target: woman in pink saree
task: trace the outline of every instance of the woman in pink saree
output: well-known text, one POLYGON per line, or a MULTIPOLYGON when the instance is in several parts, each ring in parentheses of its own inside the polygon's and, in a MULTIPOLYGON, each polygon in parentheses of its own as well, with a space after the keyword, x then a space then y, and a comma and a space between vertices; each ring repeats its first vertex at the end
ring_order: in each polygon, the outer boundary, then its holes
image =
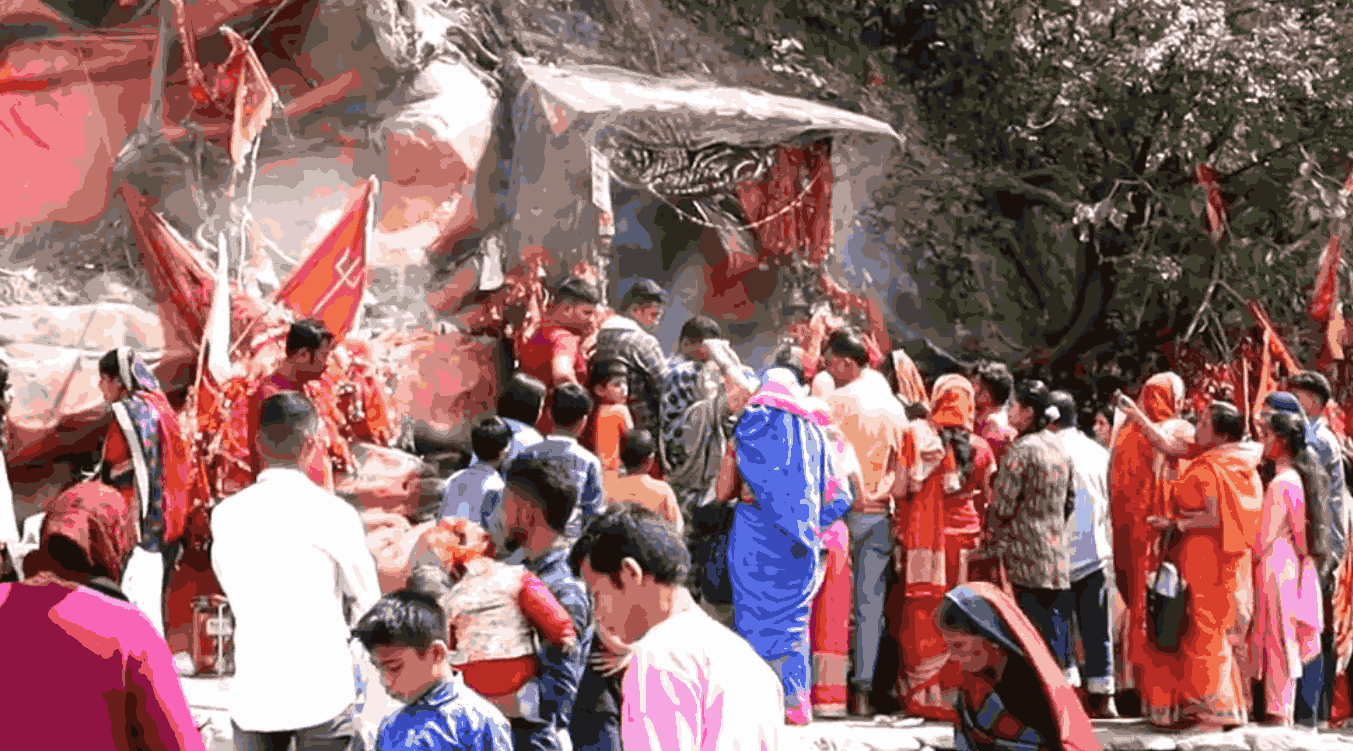
POLYGON ((1280 411, 1271 412, 1261 428, 1266 457, 1274 462, 1275 474, 1266 491, 1257 549, 1259 557, 1256 625, 1252 640, 1262 670, 1268 723, 1278 725, 1293 725, 1298 680, 1305 666, 1320 656, 1324 612, 1319 581, 1319 564, 1329 559, 1325 536, 1317 532, 1330 522, 1321 518, 1322 503, 1306 503, 1306 498, 1323 498, 1329 481, 1312 451, 1306 447, 1306 422, 1300 414, 1280 411))

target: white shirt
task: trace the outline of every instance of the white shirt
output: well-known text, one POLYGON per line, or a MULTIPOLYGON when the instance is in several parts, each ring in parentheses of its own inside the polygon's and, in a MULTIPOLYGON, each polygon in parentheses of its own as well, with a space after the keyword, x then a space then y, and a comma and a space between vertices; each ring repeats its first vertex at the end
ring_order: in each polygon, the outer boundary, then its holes
MULTIPOLYGON (((0 545, 7 545, 11 548, 15 548, 21 537, 17 522, 13 495, 3 454, 0 454, 0 545)), ((16 554, 16 550, 11 550, 11 554, 16 554)))
POLYGON ((784 722, 783 688, 777 676, 744 639, 711 618, 692 602, 690 608, 653 628, 633 645, 633 655, 623 683, 622 744, 627 751, 773 751, 778 748, 784 722))
POLYGON ((1108 486, 1109 454, 1108 450, 1076 428, 1068 427, 1054 433, 1071 459, 1076 490, 1075 531, 1073 535, 1072 569, 1071 578, 1076 581, 1098 570, 1111 556, 1108 486))
POLYGON ((270 732, 310 728, 336 717, 356 699, 353 655, 349 647, 350 633, 343 606, 344 593, 354 599, 354 619, 366 613, 381 597, 374 558, 366 546, 364 525, 354 507, 312 483, 302 472, 288 469, 266 469, 254 485, 225 500, 212 512, 212 566, 235 615, 236 676, 232 682, 230 708, 233 720, 245 731, 270 732))

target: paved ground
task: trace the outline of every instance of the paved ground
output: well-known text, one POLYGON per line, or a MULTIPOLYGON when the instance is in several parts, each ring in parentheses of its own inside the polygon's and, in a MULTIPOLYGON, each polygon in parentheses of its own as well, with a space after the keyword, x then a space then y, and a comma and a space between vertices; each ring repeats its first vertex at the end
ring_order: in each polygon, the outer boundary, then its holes
MULTIPOLYGON (((1095 722, 1096 735, 1105 751, 1353 751, 1353 730, 1316 732, 1302 729, 1287 729, 1252 726, 1225 733, 1165 734, 1151 731, 1144 721, 1117 720, 1095 722)), ((806 728, 791 728, 780 746, 783 751, 956 751, 952 729, 949 725, 879 716, 872 720, 818 721, 806 728)), ((230 735, 228 681, 185 678, 183 682, 188 698, 208 740, 208 751, 230 751, 233 747, 230 735)), ((371 706, 366 713, 370 722, 384 711, 386 706, 371 706)))

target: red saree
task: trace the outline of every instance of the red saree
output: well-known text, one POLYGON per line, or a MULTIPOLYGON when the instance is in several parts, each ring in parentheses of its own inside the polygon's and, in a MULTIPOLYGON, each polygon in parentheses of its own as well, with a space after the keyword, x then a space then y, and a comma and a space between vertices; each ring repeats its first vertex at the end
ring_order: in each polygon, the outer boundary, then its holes
MULTIPOLYGON (((1123 688, 1137 688, 1145 658, 1146 633, 1145 596, 1148 571, 1156 571, 1160 557, 1155 548, 1161 534, 1145 521, 1150 515, 1167 516, 1166 483, 1179 468, 1177 458, 1157 457, 1157 453, 1142 430, 1135 423, 1129 423, 1116 430, 1112 440, 1110 473, 1111 511, 1114 522, 1113 545, 1117 588, 1127 608, 1127 625, 1121 648, 1123 688)), ((1192 429, 1185 421, 1176 419, 1179 404, 1184 396, 1183 382, 1173 373, 1162 373, 1148 379, 1137 401, 1147 418, 1171 432, 1192 429)))
POLYGON ((939 467, 924 480, 920 489, 905 505, 905 522, 893 525, 898 535, 896 545, 903 552, 902 586, 894 587, 886 607, 901 654, 897 693, 905 711, 910 715, 948 722, 958 721, 953 706, 944 700, 943 694, 960 684, 963 671, 949 659, 948 648, 933 619, 946 591, 965 581, 967 552, 979 546, 982 526, 978 510, 985 510, 987 481, 995 459, 986 441, 972 433, 974 402, 972 385, 959 375, 946 375, 936 381, 932 398, 932 423, 937 429, 952 428, 967 430, 973 450, 973 470, 955 491, 948 488, 957 481, 958 464, 952 447, 948 448, 939 467))
POLYGON ((822 535, 826 562, 823 582, 813 603, 809 625, 814 681, 811 691, 813 708, 827 713, 843 715, 846 710, 848 661, 853 593, 848 529, 845 520, 837 520, 822 535))
POLYGON ((1187 623, 1178 651, 1166 655, 1143 643, 1142 683, 1143 705, 1154 725, 1170 725, 1186 720, 1214 727, 1245 724, 1248 705, 1238 652, 1244 647, 1254 607, 1251 555, 1257 536, 1263 503, 1263 488, 1256 471, 1262 452, 1258 444, 1230 443, 1205 452, 1194 461, 1174 488, 1173 499, 1180 513, 1204 511, 1206 498, 1217 497, 1221 528, 1187 529, 1170 556, 1191 588, 1186 617, 1187 623))

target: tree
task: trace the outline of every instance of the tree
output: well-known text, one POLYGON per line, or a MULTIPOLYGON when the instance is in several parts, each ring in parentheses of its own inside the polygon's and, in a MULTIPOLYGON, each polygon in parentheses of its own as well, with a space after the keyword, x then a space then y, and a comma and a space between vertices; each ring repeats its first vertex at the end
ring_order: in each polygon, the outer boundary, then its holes
POLYGON ((1349 67, 1348 10, 1340 3, 1263 3, 1250 0, 1124 0, 885 2, 861 0, 843 5, 776 3, 770 16, 780 35, 803 37, 810 52, 838 50, 851 66, 868 54, 885 61, 916 102, 925 140, 898 169, 875 220, 900 232, 910 243, 918 274, 935 282, 930 302, 939 313, 956 321, 991 320, 1028 350, 1044 348, 1052 377, 1101 353, 1140 356, 1182 337, 1208 297, 1194 335, 1206 328, 1214 339, 1245 325, 1240 298, 1257 297, 1278 322, 1292 323, 1304 316, 1304 292, 1333 214, 1342 209, 1336 189, 1353 143, 1353 122, 1346 113, 1352 92, 1340 73, 1349 67), (1213 166, 1230 213, 1230 231, 1216 244, 1202 230, 1205 190, 1194 182, 1198 164, 1213 166))

